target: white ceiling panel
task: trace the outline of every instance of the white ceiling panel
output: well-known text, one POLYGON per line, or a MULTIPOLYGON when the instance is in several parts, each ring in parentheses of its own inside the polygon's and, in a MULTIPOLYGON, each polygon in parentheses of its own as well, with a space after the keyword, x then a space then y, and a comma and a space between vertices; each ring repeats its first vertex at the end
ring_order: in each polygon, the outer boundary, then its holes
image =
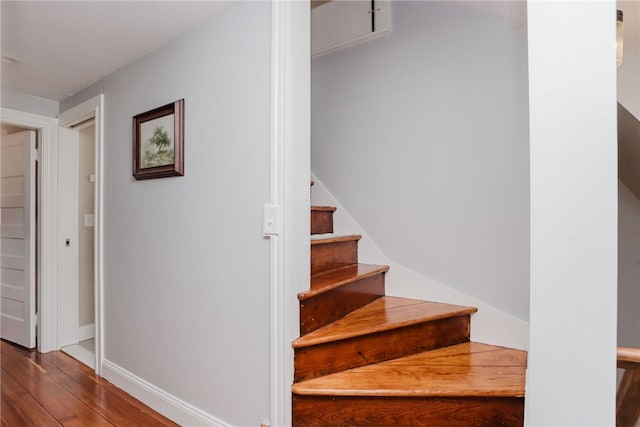
POLYGON ((223 1, 2 1, 0 5, 1 19, 1 55, 17 59, 17 63, 1 63, 1 82, 3 88, 55 100, 63 100, 123 66, 166 44, 178 36, 201 23, 228 3, 223 1))

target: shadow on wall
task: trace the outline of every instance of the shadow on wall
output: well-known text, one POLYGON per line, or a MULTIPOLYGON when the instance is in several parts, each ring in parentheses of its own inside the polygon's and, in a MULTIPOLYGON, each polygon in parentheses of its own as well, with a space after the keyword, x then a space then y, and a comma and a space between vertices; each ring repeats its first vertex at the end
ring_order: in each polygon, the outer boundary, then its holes
POLYGON ((626 187, 640 200, 640 120, 618 102, 618 168, 619 178, 626 187))

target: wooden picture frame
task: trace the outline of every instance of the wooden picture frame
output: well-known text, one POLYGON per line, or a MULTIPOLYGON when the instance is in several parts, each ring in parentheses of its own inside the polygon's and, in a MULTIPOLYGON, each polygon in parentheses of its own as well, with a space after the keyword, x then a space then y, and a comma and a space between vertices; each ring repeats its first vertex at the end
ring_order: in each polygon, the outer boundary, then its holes
POLYGON ((133 177, 137 180, 167 177, 184 175, 184 98, 174 102, 137 115, 133 117, 133 177))

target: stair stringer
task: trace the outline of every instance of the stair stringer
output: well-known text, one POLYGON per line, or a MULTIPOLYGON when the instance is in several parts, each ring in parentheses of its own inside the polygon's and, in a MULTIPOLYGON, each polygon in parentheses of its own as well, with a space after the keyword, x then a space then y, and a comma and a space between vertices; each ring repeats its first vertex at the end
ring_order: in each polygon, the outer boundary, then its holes
POLYGON ((358 234, 362 236, 359 242, 359 258, 361 262, 384 265, 389 265, 390 269, 385 278, 387 295, 434 301, 446 301, 452 304, 477 307, 479 311, 473 315, 473 326, 471 330, 471 340, 524 350, 528 350, 529 323, 502 311, 482 301, 458 291, 437 281, 427 277, 389 259, 386 255, 317 177, 312 175, 314 183, 311 192, 312 205, 335 206, 337 209, 333 216, 334 224, 334 233, 347 235, 358 234))

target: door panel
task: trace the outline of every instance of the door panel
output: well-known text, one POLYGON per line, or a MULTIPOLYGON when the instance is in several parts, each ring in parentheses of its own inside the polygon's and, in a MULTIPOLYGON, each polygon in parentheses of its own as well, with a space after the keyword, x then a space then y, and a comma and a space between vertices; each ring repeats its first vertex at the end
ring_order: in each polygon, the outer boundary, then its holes
POLYGON ((36 135, 34 131, 26 131, 2 137, 0 148, 0 255, 1 259, 0 270, 0 336, 4 339, 11 341, 28 348, 33 348, 36 344, 35 270, 35 173, 34 156, 36 135))

